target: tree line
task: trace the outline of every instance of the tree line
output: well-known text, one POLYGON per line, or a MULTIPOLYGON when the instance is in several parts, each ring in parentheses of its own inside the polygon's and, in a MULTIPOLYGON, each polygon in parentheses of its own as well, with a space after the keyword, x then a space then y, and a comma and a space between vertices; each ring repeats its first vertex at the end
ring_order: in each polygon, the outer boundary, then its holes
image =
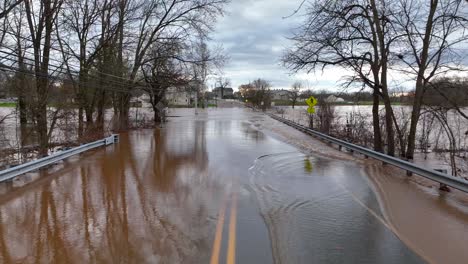
POLYGON ((221 65, 225 57, 217 50, 211 50, 206 43, 217 18, 223 14, 223 7, 230 0, 82 0, 3 0, 0 9, 0 69, 6 80, 3 84, 9 84, 18 98, 18 113, 21 125, 32 124, 37 135, 40 155, 46 156, 51 133, 54 129, 54 117, 60 116, 61 106, 69 106, 76 110, 78 136, 82 137, 91 131, 103 131, 106 107, 113 109, 115 130, 126 130, 129 126, 130 99, 140 90, 148 93, 157 121, 161 110, 157 105, 163 100, 168 87, 191 84, 197 92, 204 88, 206 79, 210 71, 221 65))

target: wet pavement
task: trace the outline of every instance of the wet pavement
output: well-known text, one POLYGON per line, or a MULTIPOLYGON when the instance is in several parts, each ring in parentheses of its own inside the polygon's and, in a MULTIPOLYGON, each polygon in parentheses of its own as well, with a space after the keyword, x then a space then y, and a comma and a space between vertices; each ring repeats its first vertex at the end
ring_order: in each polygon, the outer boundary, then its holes
POLYGON ((190 110, 180 110, 171 114, 170 122, 160 129, 138 131, 120 135, 120 143, 66 161, 52 172, 45 173, 25 184, 19 179, 8 187, 0 197, 0 263, 303 263, 425 263, 422 259, 401 242, 384 219, 376 196, 361 167, 355 164, 303 153, 257 127, 257 122, 268 117, 245 109, 229 108, 201 112, 195 119, 190 110))

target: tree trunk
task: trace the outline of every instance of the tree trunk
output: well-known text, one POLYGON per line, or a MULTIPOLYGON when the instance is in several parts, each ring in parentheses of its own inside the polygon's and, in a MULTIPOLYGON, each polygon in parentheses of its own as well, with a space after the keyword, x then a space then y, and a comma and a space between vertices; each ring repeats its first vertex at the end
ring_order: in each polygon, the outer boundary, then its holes
POLYGON ((20 120, 20 124, 23 125, 27 124, 27 113, 26 92, 26 88, 27 86, 25 74, 23 72, 27 70, 24 64, 24 60, 21 42, 18 37, 17 54, 18 52, 18 65, 21 72, 17 74, 17 80, 18 102, 18 107, 20 120))
POLYGON ((105 108, 105 101, 106 93, 103 89, 103 92, 102 90, 98 99, 97 108, 97 115, 96 120, 97 126, 100 130, 104 128, 105 108))
POLYGON ((78 136, 80 140, 83 136, 84 132, 84 113, 83 109, 80 104, 79 106, 78 113, 78 136))
MULTIPOLYGON (((388 52, 385 42, 384 25, 380 21, 380 15, 375 0, 370 0, 371 8, 372 8, 373 20, 375 24, 375 30, 377 34, 377 38, 379 45, 380 54, 381 76, 380 80, 382 97, 385 107, 385 120, 387 136, 387 154, 394 157, 395 149, 395 142, 393 126, 392 113, 392 108, 388 92, 387 78, 387 74, 388 52)), ((376 87, 378 87, 376 82, 376 87)))
POLYGON ((425 72, 427 68, 427 64, 429 53, 429 51, 432 35, 434 15, 438 5, 438 0, 431 0, 430 10, 426 24, 425 33, 423 41, 423 46, 420 55, 420 61, 418 65, 419 67, 416 83, 414 100, 413 101, 413 107, 411 115, 410 131, 408 137, 408 148, 406 153, 407 159, 413 159, 416 145, 416 138, 417 126, 419 119, 421 110, 422 100, 424 93, 425 85, 424 80, 425 76, 425 72))
POLYGON ((416 146, 416 142, 417 124, 418 124, 420 115, 422 102, 419 98, 422 98, 423 94, 422 81, 423 80, 418 77, 417 83, 416 86, 416 90, 415 97, 413 101, 413 107, 411 115, 410 130, 408 136, 408 147, 406 153, 406 157, 411 160, 414 158, 414 154, 416 146))
POLYGON ((43 78, 39 78, 36 82, 37 82, 38 97, 38 102, 36 112, 36 128, 38 133, 39 145, 39 156, 44 157, 48 155, 48 137, 47 128, 48 130, 47 123, 47 96, 48 80, 43 78))
POLYGON ((128 129, 129 127, 129 120, 130 100, 130 95, 128 94, 119 94, 117 97, 119 101, 118 102, 118 130, 120 131, 124 131, 128 129))
POLYGON ((374 150, 379 152, 383 152, 382 139, 380 126, 379 105, 379 97, 378 93, 379 92, 374 89, 373 96, 373 106, 372 108, 373 124, 374 150))

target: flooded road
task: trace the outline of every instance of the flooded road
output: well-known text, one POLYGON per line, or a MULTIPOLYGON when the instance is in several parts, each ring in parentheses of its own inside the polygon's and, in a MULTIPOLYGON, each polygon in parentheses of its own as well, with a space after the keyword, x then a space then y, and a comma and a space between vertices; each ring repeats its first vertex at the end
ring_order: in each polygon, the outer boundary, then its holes
POLYGON ((302 153, 294 147, 279 140, 266 131, 259 130, 255 122, 268 117, 243 109, 231 108, 227 109, 211 109, 196 116, 188 110, 174 111, 169 123, 159 129, 138 131, 120 135, 118 144, 67 160, 52 172, 43 172, 39 178, 26 184, 20 179, 4 188, 4 193, 0 197, 0 263, 303 263, 425 263, 420 257, 399 240, 382 216, 378 200, 364 174, 362 168, 355 164, 302 153))

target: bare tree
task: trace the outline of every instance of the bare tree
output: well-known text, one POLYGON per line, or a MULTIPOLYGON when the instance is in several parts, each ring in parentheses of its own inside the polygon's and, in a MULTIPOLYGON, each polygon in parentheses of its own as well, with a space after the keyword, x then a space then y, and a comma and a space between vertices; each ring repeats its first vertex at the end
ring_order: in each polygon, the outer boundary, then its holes
POLYGON ((302 88, 303 90, 303 86, 302 82, 298 81, 296 81, 292 86, 288 93, 289 98, 291 101, 293 110, 300 96, 301 92, 302 88))
POLYGON ((166 94, 169 88, 172 87, 187 86, 190 80, 188 76, 189 72, 186 66, 182 62, 177 60, 176 56, 181 53, 181 49, 183 49, 183 44, 178 42, 175 39, 164 43, 158 43, 158 45, 154 45, 148 55, 151 59, 146 60, 146 62, 142 67, 142 71, 147 85, 143 89, 149 96, 154 115, 154 122, 162 122, 163 117, 161 111, 160 106, 163 102, 166 94))
MULTIPOLYGON (((225 55, 224 51, 221 46, 211 48, 207 45, 205 36, 198 36, 199 39, 191 40, 187 45, 191 47, 190 56, 182 61, 185 63, 189 63, 191 65, 193 78, 199 83, 199 87, 197 89, 197 99, 201 94, 203 102, 203 107, 207 107, 207 101, 205 97, 205 93, 207 85, 207 79, 209 75, 222 75, 222 70, 229 58, 225 55)), ((224 87, 228 87, 228 85, 224 87)))
POLYGON ((458 63, 462 56, 458 56, 459 52, 458 48, 462 43, 466 43, 468 36, 466 32, 468 25, 467 14, 462 5, 465 5, 459 0, 431 0, 427 5, 427 1, 407 0, 399 0, 400 12, 393 17, 395 27, 400 31, 404 33, 405 39, 405 45, 402 45, 398 55, 404 72, 415 76, 415 92, 412 104, 411 122, 408 137, 408 145, 406 155, 408 159, 413 159, 416 143, 416 137, 417 127, 420 116, 424 93, 430 82, 433 78, 448 71, 456 71, 461 70, 458 63))
POLYGON ((76 101, 78 104, 78 134, 82 137, 84 126, 84 113, 87 125, 89 129, 93 122, 93 115, 97 101, 99 91, 90 88, 90 83, 94 77, 89 74, 102 50, 113 38, 115 34, 115 28, 110 25, 109 19, 106 15, 112 8, 111 1, 107 0, 89 0, 81 1, 65 0, 61 20, 61 27, 56 27, 59 42, 69 78, 75 86, 76 94, 76 101), (73 62, 77 62, 79 66, 78 71, 72 68, 73 62), (75 75, 78 75, 78 80, 75 81, 75 75))
POLYGON ((271 86, 270 82, 267 81, 263 79, 260 78, 255 80, 251 83, 255 91, 254 99, 254 103, 258 106, 264 111, 266 111, 267 107, 269 107, 271 103, 271 94, 270 90, 271 86))
MULTIPOLYGON (((135 51, 127 58, 129 62, 128 73, 129 90, 136 86, 136 81, 140 68, 145 62, 146 54, 153 44, 163 40, 174 35, 180 36, 184 35, 188 38, 193 34, 204 35, 212 29, 212 23, 218 15, 223 13, 222 7, 229 0, 203 0, 197 1, 177 0, 165 1, 167 0, 143 1, 130 4, 128 0, 120 0, 119 11, 119 22, 118 33, 119 37, 118 46, 119 62, 124 67, 123 52, 123 47, 125 43, 130 42, 130 48, 135 51), (125 35, 125 30, 130 28, 137 33, 125 35), (138 23, 132 23, 132 18, 138 17, 138 23), (133 9, 137 10, 137 12, 128 12, 133 9)), ((120 128, 123 129, 127 128, 130 97, 130 93, 122 93, 116 99, 116 114, 119 119, 120 128)))
POLYGON ((4 0, 2 4, 0 6, 0 19, 2 19, 6 17, 16 6, 20 5, 23 1, 24 0, 4 0))
POLYGON ((363 0, 357 1, 347 0, 343 1, 317 1, 311 4, 308 10, 308 17, 301 28, 292 38, 294 46, 286 51, 283 60, 285 66, 295 72, 303 70, 309 72, 328 67, 341 67, 354 73, 346 79, 347 86, 359 83, 371 88, 373 92, 373 112, 374 149, 381 152, 383 148, 380 126, 379 107, 380 97, 382 97, 388 113, 386 120, 389 147, 388 153, 393 154, 394 150, 391 112, 391 108, 386 89, 386 67, 389 44, 395 39, 388 36, 387 24, 379 20, 385 19, 385 8, 376 8, 374 1, 363 0))
POLYGON ((52 39, 55 25, 57 21, 57 17, 64 0, 41 0, 39 1, 25 1, 25 12, 30 35, 32 40, 32 45, 34 53, 34 71, 36 80, 35 101, 35 117, 36 127, 39 137, 40 156, 46 156, 48 153, 48 136, 47 111, 48 90, 51 83, 49 77, 50 56, 52 47, 52 39))
POLYGON ((220 90, 221 99, 223 99, 225 95, 224 93, 225 89, 230 87, 231 86, 231 82, 229 78, 227 78, 220 76, 222 77, 218 77, 216 81, 216 88, 219 88, 220 90))
POLYGON ((23 26, 25 22, 24 9, 24 5, 19 5, 12 10, 13 16, 9 22, 9 26, 11 33, 13 41, 16 42, 15 54, 17 59, 17 64, 20 72, 15 73, 16 91, 18 99, 18 106, 20 122, 21 126, 22 126, 21 131, 24 131, 24 126, 28 121, 28 112, 30 112, 30 103, 27 102, 28 100, 27 96, 29 91, 26 72, 28 71, 28 64, 26 58, 26 51, 29 47, 28 43, 24 39, 23 35, 25 30, 23 26))

